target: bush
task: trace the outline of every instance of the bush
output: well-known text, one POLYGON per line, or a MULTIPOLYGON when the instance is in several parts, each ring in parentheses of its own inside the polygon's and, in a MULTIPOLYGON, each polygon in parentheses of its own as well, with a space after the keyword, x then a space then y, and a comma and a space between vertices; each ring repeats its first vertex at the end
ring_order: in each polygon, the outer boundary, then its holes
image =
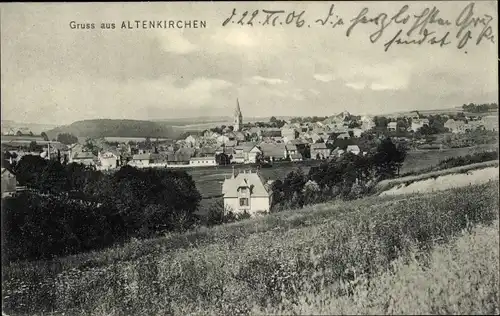
POLYGON ((104 174, 79 164, 71 164, 64 166, 57 161, 48 161, 36 156, 24 156, 16 168, 21 183, 28 186, 30 190, 5 200, 4 220, 6 247, 5 260, 44 259, 105 247, 117 241, 127 240, 132 237, 141 238, 148 238, 171 231, 184 231, 192 227, 198 219, 195 213, 201 198, 191 177, 184 171, 176 171, 153 169, 141 170, 127 166, 112 174, 104 174))
POLYGON ((493 160, 497 160, 499 156, 498 150, 494 151, 484 152, 458 157, 451 157, 446 159, 439 162, 438 167, 439 168, 445 169, 462 166, 493 160))
POLYGON ((212 226, 219 225, 225 223, 233 222, 237 219, 233 212, 229 210, 224 210, 224 203, 222 199, 220 199, 210 204, 207 210, 206 222, 205 224, 210 227, 212 226))
POLYGON ((16 196, 4 199, 2 214, 4 233, 4 255, 1 259, 6 262, 24 259, 47 259, 105 247, 121 239, 120 228, 122 222, 114 215, 115 211, 92 203, 70 199, 64 195, 42 195, 31 192, 24 192, 16 196))

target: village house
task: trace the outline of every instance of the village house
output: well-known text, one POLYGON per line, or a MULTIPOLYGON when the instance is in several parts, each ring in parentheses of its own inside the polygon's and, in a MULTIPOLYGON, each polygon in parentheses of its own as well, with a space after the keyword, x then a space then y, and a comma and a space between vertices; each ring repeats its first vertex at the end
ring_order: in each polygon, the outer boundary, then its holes
POLYGON ((277 137, 282 137, 281 130, 282 129, 276 128, 265 128, 261 130, 261 137, 266 137, 270 138, 277 137))
POLYGON ((397 122, 389 122, 387 126, 387 130, 391 132, 395 132, 397 129, 397 122))
POLYGON ((248 143, 242 143, 234 148, 233 162, 236 163, 256 163, 257 159, 257 156, 261 155, 262 151, 254 144, 250 142, 248 143))
POLYGON ((448 129, 451 132, 455 134, 462 133, 464 133, 470 128, 468 124, 467 124, 463 121, 459 120, 449 119, 444 123, 444 127, 448 129))
POLYGON ((133 155, 132 160, 130 164, 139 167, 147 167, 154 163, 155 163, 155 159, 158 155, 150 153, 146 153, 142 154, 139 154, 133 155))
POLYGON ((224 202, 224 211, 230 211, 236 214, 246 212, 252 216, 254 216, 260 213, 266 213, 270 212, 272 194, 269 186, 262 177, 257 173, 242 171, 235 176, 234 169, 230 178, 223 181, 222 191, 224 202))
POLYGON ((495 116, 489 115, 490 116, 485 116, 481 118, 480 123, 486 130, 493 131, 498 131, 499 124, 498 117, 499 116, 495 116))
POLYGON ((337 139, 342 139, 344 140, 349 139, 351 138, 349 134, 350 133, 343 133, 339 134, 336 138, 337 139))
POLYGON ((362 124, 361 125, 361 129, 363 129, 365 131, 372 129, 374 126, 375 128, 375 124, 372 118, 368 116, 363 116, 361 119, 362 124))
POLYGON ((192 166, 213 166, 217 165, 217 163, 215 157, 192 157, 191 159, 190 157, 189 165, 192 166))
POLYGON ((287 139, 288 141, 293 140, 297 138, 299 133, 297 132, 295 128, 282 128, 281 131, 281 135, 282 137, 287 139))
POLYGON ((113 169, 117 167, 119 163, 119 155, 114 153, 110 151, 105 151, 103 152, 99 152, 98 154, 98 158, 100 163, 100 167, 103 169, 107 170, 109 169, 113 169))
POLYGON ((95 166, 98 160, 98 158, 91 152, 82 151, 80 152, 75 152, 71 158, 69 162, 72 163, 79 163, 88 166, 95 166))
POLYGON ((411 126, 409 129, 409 131, 417 132, 419 129, 426 125, 429 126, 429 121, 430 120, 426 119, 413 118, 412 121, 411 126))
POLYGON ((327 148, 325 143, 316 143, 311 145, 310 147, 311 159, 324 159, 330 156, 330 150, 327 148))
POLYGON ((362 129, 358 128, 355 128, 351 130, 353 134, 354 137, 357 138, 361 137, 361 135, 362 135, 364 131, 362 129))
POLYGON ((286 145, 287 157, 292 161, 302 161, 303 159, 302 155, 298 150, 297 146, 292 144, 288 144, 286 145))
POLYGON ((285 145, 282 143, 278 144, 276 143, 272 143, 263 142, 259 145, 262 152, 263 158, 269 161, 273 161, 282 160, 286 158, 287 154, 285 145))
POLYGON ((197 156, 200 157, 215 157, 217 151, 217 147, 215 146, 204 146, 197 151, 197 156))
POLYGON ((2 166, 1 171, 1 187, 2 197, 3 197, 11 195, 15 192, 16 192, 17 180, 15 175, 13 171, 12 171, 7 168, 3 168, 2 166))

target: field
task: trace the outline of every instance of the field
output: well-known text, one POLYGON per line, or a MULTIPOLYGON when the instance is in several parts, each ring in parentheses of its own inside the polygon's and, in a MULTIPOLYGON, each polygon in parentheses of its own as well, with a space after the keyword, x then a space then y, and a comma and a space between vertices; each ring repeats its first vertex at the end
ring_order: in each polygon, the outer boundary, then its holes
MULTIPOLYGON (((198 189, 204 198, 207 198, 221 195, 222 183, 224 179, 231 176, 232 168, 233 166, 227 165, 229 166, 223 166, 200 168, 193 168, 187 171, 193 178, 198 189)), ((307 174, 312 166, 320 165, 321 161, 315 160, 308 160, 310 161, 296 162, 284 162, 274 163, 273 168, 261 168, 260 172, 264 178, 273 180, 282 179, 291 171, 300 168, 307 174)), ((257 171, 256 167, 249 165, 234 165, 235 172, 247 170, 257 171)))
POLYGON ((479 224, 490 225, 498 218, 498 181, 433 193, 390 197, 370 197, 349 202, 335 201, 211 228, 201 227, 193 231, 152 240, 132 242, 120 247, 43 262, 17 263, 2 267, 4 310, 10 315, 30 314, 111 315, 205 315, 270 313, 289 314, 293 311, 309 311, 314 314, 427 312, 432 313, 498 313, 498 261, 494 259, 498 243, 490 229, 476 230, 450 246, 440 246, 479 224))
POLYGON ((400 172, 403 175, 407 173, 415 172, 424 169, 437 165, 440 161, 448 158, 455 157, 464 156, 478 152, 482 152, 497 149, 499 145, 493 144, 491 145, 480 145, 472 147, 458 148, 454 148, 439 150, 427 150, 409 151, 406 159, 400 172))

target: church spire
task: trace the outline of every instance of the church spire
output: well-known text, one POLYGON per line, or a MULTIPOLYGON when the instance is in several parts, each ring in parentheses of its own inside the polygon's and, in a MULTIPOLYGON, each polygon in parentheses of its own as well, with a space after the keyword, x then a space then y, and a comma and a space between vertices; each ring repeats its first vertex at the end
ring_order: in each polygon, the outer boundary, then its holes
POLYGON ((239 131, 240 130, 242 126, 241 126, 243 122, 241 121, 243 120, 241 111, 239 103, 239 99, 237 97, 236 111, 235 109, 234 120, 234 126, 233 126, 235 131, 239 131))

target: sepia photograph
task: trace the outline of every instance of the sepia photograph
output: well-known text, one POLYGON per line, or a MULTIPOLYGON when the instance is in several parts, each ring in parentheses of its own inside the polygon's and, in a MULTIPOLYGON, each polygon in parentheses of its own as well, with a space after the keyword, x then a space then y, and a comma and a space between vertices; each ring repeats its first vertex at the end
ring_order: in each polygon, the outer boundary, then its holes
POLYGON ((1 196, 2 316, 107 315, 359 315, 500 314, 498 1, 182 1, 178 2, 13 2, 0 4, 1 107, 1 196))

